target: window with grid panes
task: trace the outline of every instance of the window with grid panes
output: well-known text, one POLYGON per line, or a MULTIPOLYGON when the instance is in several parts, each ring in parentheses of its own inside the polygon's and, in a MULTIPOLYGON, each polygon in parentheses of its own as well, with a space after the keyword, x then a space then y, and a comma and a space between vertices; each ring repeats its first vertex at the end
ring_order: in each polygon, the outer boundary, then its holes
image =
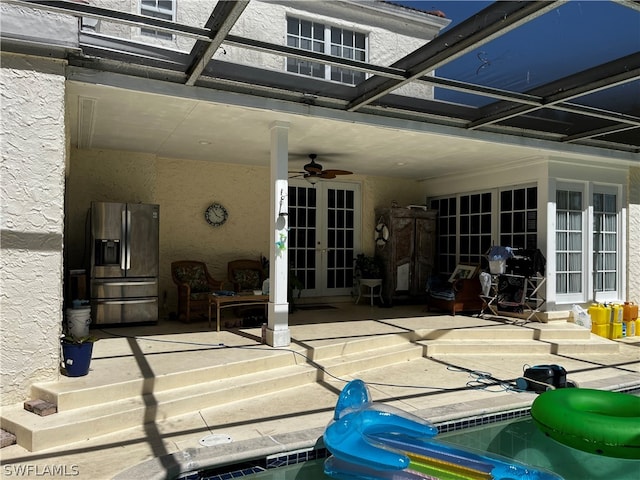
POLYGON ((460 195, 459 234, 459 262, 464 264, 473 265, 480 265, 484 255, 491 246, 492 210, 491 192, 460 195))
MULTIPOLYGON (((288 46, 339 57, 362 61, 367 61, 367 36, 362 33, 288 16, 287 21, 287 42, 288 46)), ((318 78, 324 78, 351 85, 362 82, 365 78, 365 73, 343 68, 289 57, 287 61, 287 71, 318 78)))
POLYGON ((316 225, 317 201, 315 189, 289 186, 289 199, 288 214, 291 227, 288 238, 288 255, 290 264, 297 266, 292 272, 304 286, 305 289, 316 289, 316 258, 315 254, 316 238, 316 225))
POLYGON ((581 191, 563 190, 559 188, 556 192, 556 293, 561 294, 574 294, 583 292, 583 250, 584 246, 583 231, 583 196, 581 191))
MULTIPOLYGON (((140 13, 146 16, 172 21, 174 18, 174 0, 141 0, 140 13)), ((141 34, 148 36, 152 36, 159 39, 164 39, 171 40, 174 36, 170 33, 147 28, 141 28, 141 34)))
POLYGON ((437 219, 437 236, 436 271, 443 273, 452 273, 456 266, 457 246, 457 197, 432 199, 430 203, 430 208, 438 212, 437 219))
POLYGON ((328 249, 327 288, 349 288, 353 286, 354 237, 354 211, 355 207, 354 192, 336 189, 329 189, 327 193, 328 210, 327 215, 327 243, 328 249))
POLYGON ((537 248, 537 187, 527 187, 501 191, 499 208, 500 216, 500 245, 507 246, 518 249, 533 249, 537 248))
POLYGON ((594 270, 594 287, 596 292, 612 292, 617 290, 617 225, 618 221, 617 210, 617 195, 613 193, 593 192, 593 218, 594 270))

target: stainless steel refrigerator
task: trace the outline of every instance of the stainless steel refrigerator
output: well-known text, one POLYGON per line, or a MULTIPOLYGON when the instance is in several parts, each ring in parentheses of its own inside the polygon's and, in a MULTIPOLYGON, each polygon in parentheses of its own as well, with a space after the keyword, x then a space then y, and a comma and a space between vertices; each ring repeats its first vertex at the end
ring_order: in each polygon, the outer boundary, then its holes
POLYGON ((158 321, 159 304, 158 300, 159 248, 159 206, 146 204, 91 202, 91 253, 90 284, 92 315, 92 321, 96 324, 148 323, 158 321))

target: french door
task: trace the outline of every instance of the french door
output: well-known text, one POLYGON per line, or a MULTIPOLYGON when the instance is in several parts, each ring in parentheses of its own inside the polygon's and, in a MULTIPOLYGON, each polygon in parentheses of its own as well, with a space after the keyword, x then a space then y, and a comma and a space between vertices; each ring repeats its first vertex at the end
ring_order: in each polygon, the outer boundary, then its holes
POLYGON ((361 238, 360 225, 361 207, 360 188, 359 184, 344 182, 320 181, 314 186, 303 180, 291 179, 289 183, 288 211, 289 219, 288 254, 291 271, 303 285, 303 296, 308 297, 350 295, 353 285, 353 261, 356 251, 360 250, 361 238))

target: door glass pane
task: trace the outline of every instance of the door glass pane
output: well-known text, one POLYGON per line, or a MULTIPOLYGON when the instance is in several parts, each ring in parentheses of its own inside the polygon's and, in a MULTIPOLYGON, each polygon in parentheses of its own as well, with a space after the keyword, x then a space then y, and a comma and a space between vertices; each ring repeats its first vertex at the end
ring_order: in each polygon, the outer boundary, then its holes
POLYGON ((457 198, 454 197, 450 198, 434 199, 430 201, 430 207, 438 212, 437 231, 437 235, 436 270, 442 273, 451 273, 455 267, 456 263, 456 224, 457 198))
POLYGON ((326 288, 350 288, 353 284, 353 264, 352 259, 354 258, 353 243, 355 210, 354 191, 335 188, 327 188, 328 207, 327 216, 331 218, 335 218, 335 222, 328 224, 327 232, 328 238, 334 238, 334 243, 328 246, 328 252, 327 279, 326 288), (341 261, 337 261, 338 257, 341 261))
POLYGON ((556 294, 574 294, 583 292, 583 248, 584 240, 582 228, 582 191, 556 190, 556 268, 557 272, 556 281, 556 294))
POLYGON ((490 216, 486 215, 482 212, 491 211, 491 195, 486 193, 484 194, 478 194, 464 195, 460 196, 461 211, 459 217, 460 226, 459 241, 460 245, 459 256, 460 263, 475 264, 481 264, 486 252, 483 248, 491 243, 491 225, 490 216), (488 221, 484 218, 488 216, 488 221))
POLYGON ((511 190, 505 190, 500 193, 500 197, 501 201, 499 206, 500 216, 500 233, 501 245, 519 249, 525 248, 529 249, 533 249, 537 248, 537 187, 528 187, 511 190))
POLYGON ((291 272, 303 285, 305 289, 315 289, 316 264, 315 249, 315 217, 316 213, 315 196, 313 189, 302 187, 289 186, 289 221, 288 254, 291 267, 291 272))
POLYGON ((617 246, 618 238, 617 225, 618 221, 617 212, 617 196, 613 194, 597 192, 593 194, 593 207, 594 211, 593 222, 593 239, 595 260, 594 265, 595 290, 599 292, 604 292, 609 291, 614 293, 617 289, 617 246))

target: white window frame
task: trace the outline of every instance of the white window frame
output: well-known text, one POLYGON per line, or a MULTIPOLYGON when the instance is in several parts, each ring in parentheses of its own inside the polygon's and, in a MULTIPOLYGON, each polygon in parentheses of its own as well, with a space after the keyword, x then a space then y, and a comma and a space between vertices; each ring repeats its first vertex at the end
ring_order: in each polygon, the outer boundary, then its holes
POLYGON ((624 253, 625 241, 623 218, 623 197, 622 186, 599 184, 591 184, 589 191, 589 205, 588 214, 589 220, 588 224, 590 228, 588 232, 589 242, 589 247, 587 251, 590 253, 588 286, 593 300, 597 302, 614 302, 619 301, 623 298, 624 267, 626 260, 624 253), (616 218, 615 222, 616 228, 616 277, 616 289, 609 291, 596 291, 594 277, 596 273, 596 266, 594 238, 594 231, 595 211, 593 203, 593 197, 595 193, 600 194, 611 194, 616 196, 616 218))
MULTIPOLYGON (((553 280, 553 287, 555 291, 556 303, 563 304, 583 303, 587 301, 591 258, 589 246, 592 240, 588 220, 588 206, 591 202, 589 196, 591 195, 585 183, 563 182, 558 182, 551 193, 550 202, 554 207, 553 212, 549 212, 553 215, 553 249, 549 250, 553 252, 553 262, 554 268, 550 270, 549 274, 557 275, 558 271, 558 267, 556 257, 558 252, 557 237, 557 207, 556 200, 558 191, 567 191, 580 192, 582 196, 581 217, 581 227, 582 237, 581 242, 583 255, 581 260, 582 268, 581 291, 573 293, 561 293, 557 292, 557 283, 555 277, 553 280)), ((548 262, 550 266, 552 262, 548 262)))
MULTIPOLYGON (((344 31, 350 32, 353 34, 360 34, 364 36, 365 44, 364 51, 365 57, 364 62, 368 62, 369 56, 369 33, 350 28, 346 28, 336 25, 332 25, 310 19, 291 15, 286 18, 287 29, 286 30, 286 41, 288 46, 289 40, 288 24, 290 20, 295 20, 299 23, 304 21, 309 22, 318 26, 322 26, 324 30, 324 36, 322 41, 323 47, 323 53, 327 55, 336 56, 331 54, 333 44, 332 41, 332 28, 338 28, 344 31)), ((319 62, 304 60, 311 63, 320 64, 324 69, 324 80, 346 85, 355 85, 352 83, 332 80, 332 68, 339 68, 345 70, 350 70, 349 68, 341 67, 335 67, 331 65, 326 65, 319 62)), ((312 44, 320 41, 312 38, 302 37, 299 35, 296 37, 300 40, 304 39, 308 41, 312 44)), ((284 69, 289 73, 294 73, 288 70, 289 56, 284 61, 285 64, 284 69)), ((295 73, 296 74, 312 78, 321 78, 309 74, 299 73, 295 73)), ((361 50, 354 47, 348 47, 341 43, 340 47, 345 48, 352 48, 355 50, 361 50)), ((299 46, 297 48, 309 51, 315 51, 312 49, 306 49, 299 46)), ((294 61, 299 62, 300 60, 293 58, 294 61)), ((336 57, 337 58, 346 58, 344 57, 336 57)), ((364 78, 367 78, 367 73, 364 78)))
MULTIPOLYGON (((170 14, 171 16, 170 21, 174 21, 176 17, 176 6, 177 0, 165 0, 167 1, 171 1, 171 11, 161 8, 159 5, 160 0, 155 0, 156 6, 154 7, 144 6, 142 0, 140 0, 140 14, 155 17, 155 16, 150 13, 160 13, 166 15, 170 14)), ((150 27, 140 27, 140 35, 144 36, 153 37, 159 40, 172 40, 175 36, 170 33, 156 30, 150 27)), ((162 18, 161 16, 156 18, 162 18)))

